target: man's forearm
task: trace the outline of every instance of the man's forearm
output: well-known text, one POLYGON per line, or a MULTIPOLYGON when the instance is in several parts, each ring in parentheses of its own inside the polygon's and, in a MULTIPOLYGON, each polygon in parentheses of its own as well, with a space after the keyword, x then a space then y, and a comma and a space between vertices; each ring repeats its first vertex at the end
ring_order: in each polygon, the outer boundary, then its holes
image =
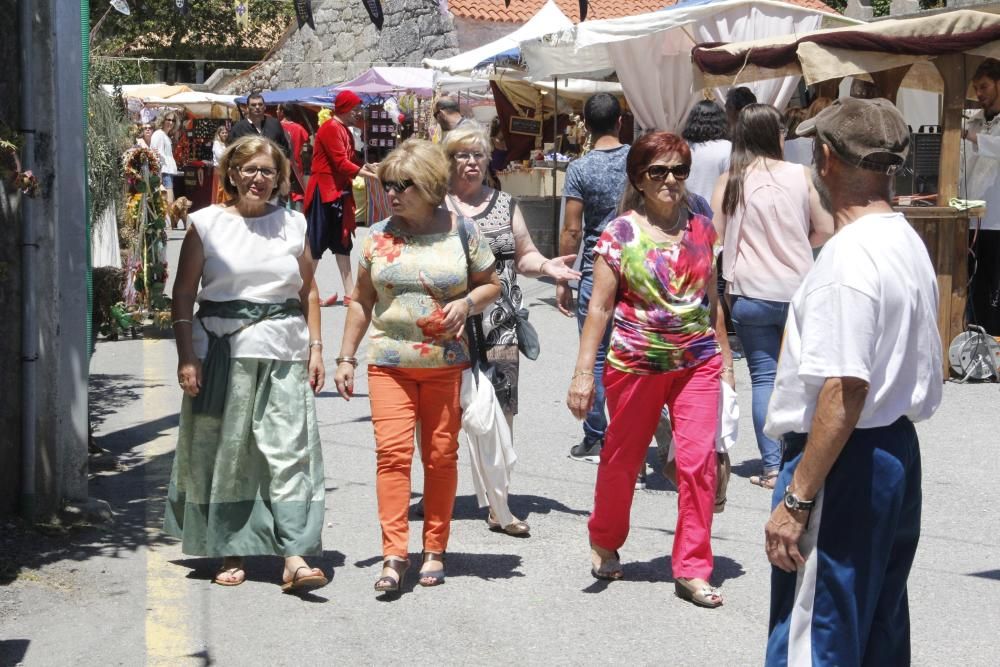
POLYGON ((564 255, 575 254, 579 251, 582 234, 582 229, 572 229, 564 227, 560 234, 559 247, 559 255, 564 255))
POLYGON ((813 500, 858 422, 869 387, 868 382, 855 378, 828 378, 821 389, 803 456, 793 476, 791 490, 803 500, 813 500))

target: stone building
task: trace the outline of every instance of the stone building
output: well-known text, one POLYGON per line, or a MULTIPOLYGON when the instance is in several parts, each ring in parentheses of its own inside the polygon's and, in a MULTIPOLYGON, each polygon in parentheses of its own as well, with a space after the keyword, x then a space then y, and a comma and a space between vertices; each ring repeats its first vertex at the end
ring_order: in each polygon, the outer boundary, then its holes
POLYGON ((313 0, 313 11, 316 28, 291 26, 263 61, 226 84, 225 91, 240 95, 252 90, 272 90, 301 87, 315 87, 347 80, 375 65, 406 65, 419 67, 424 57, 442 58, 458 53, 458 42, 452 18, 445 8, 445 0, 382 0, 385 18, 382 30, 378 31, 372 23, 362 3, 357 0, 313 0))

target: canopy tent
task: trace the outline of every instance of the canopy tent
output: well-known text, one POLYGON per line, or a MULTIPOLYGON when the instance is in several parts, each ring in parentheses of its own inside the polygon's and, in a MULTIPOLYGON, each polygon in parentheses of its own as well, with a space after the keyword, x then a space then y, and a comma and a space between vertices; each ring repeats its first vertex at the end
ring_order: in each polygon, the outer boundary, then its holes
POLYGON ((446 59, 436 59, 426 58, 422 61, 425 67, 452 74, 470 73, 479 66, 500 56, 511 56, 517 53, 521 43, 555 32, 571 29, 573 25, 572 21, 560 10, 553 0, 547 0, 540 10, 526 23, 510 33, 494 41, 471 50, 446 59))
MULTIPOLYGON (((632 110, 642 128, 680 129, 688 111, 704 95, 695 86, 690 61, 690 50, 695 44, 805 33, 823 27, 859 23, 833 12, 811 9, 772 0, 726 0, 719 2, 689 0, 657 12, 606 20, 583 22, 572 29, 521 44, 522 54, 533 77, 539 79, 555 76, 580 76, 602 78, 612 71, 616 72, 632 110)), ((784 107, 794 92, 798 77, 757 81, 751 86, 760 101, 784 107)), ((714 92, 718 99, 724 97, 725 87, 720 86, 714 92)))
POLYGON ((906 19, 891 19, 863 25, 721 45, 706 44, 693 48, 692 57, 706 84, 713 85, 720 81, 737 82, 769 79, 780 76, 801 75, 808 84, 851 76, 861 76, 907 67, 901 86, 937 91, 942 91, 943 82, 932 61, 938 56, 960 53, 973 57, 1000 57, 1000 15, 968 10, 956 10, 935 15, 906 19))
POLYGON ((463 90, 485 90, 488 85, 487 81, 465 77, 449 76, 439 76, 434 70, 416 67, 373 67, 354 79, 333 88, 333 94, 341 90, 349 90, 360 95, 366 94, 384 96, 410 92, 420 97, 432 97, 437 88, 447 92, 463 90))
MULTIPOLYGON (((148 98, 167 98, 180 93, 192 92, 191 88, 185 85, 149 84, 132 84, 121 86, 122 93, 123 97, 137 99, 145 101, 148 98)), ((106 84, 102 86, 107 92, 112 92, 113 86, 106 84)))
POLYGON ((501 69, 490 75, 490 80, 503 91, 506 97, 515 105, 532 109, 536 108, 540 95, 543 117, 549 117, 558 103, 558 113, 565 113, 577 110, 588 97, 599 92, 606 92, 621 98, 625 96, 620 82, 595 81, 586 79, 565 78, 538 80, 519 70, 501 69))
POLYGON ((148 97, 143 99, 146 106, 157 106, 183 109, 197 117, 219 119, 235 119, 239 117, 236 107, 235 96, 192 91, 178 93, 165 98, 148 97))
MULTIPOLYGON (((336 93, 332 86, 300 88, 266 91, 261 93, 267 105, 288 104, 296 104, 320 106, 331 106, 336 93)), ((246 104, 248 96, 242 96, 235 99, 238 104, 246 104)))

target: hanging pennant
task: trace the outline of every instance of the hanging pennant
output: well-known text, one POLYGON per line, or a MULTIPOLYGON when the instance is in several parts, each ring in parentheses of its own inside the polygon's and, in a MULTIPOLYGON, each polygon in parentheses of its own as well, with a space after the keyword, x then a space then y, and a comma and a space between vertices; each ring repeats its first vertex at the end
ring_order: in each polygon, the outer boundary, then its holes
POLYGON ((372 22, 379 31, 382 29, 384 18, 383 12, 380 0, 362 0, 372 22))
POLYGON ((190 12, 190 8, 188 0, 173 0, 174 5, 178 13, 183 16, 187 16, 190 12))
POLYGON ((300 29, 307 24, 315 31, 315 26, 311 4, 311 0, 294 0, 294 5, 299 29, 300 29))
POLYGON ((236 18, 236 24, 237 28, 246 29, 249 25, 249 4, 248 0, 234 0, 234 7, 236 18))
POLYGON ((114 9, 123 14, 129 16, 130 14, 130 9, 128 5, 126 0, 111 0, 110 4, 114 9))
POLYGON ((579 0, 580 16, 580 21, 584 22, 587 16, 588 6, 588 0, 579 0))
POLYGON ((510 4, 510 0, 504 0, 505 6, 507 8, 509 8, 510 4))

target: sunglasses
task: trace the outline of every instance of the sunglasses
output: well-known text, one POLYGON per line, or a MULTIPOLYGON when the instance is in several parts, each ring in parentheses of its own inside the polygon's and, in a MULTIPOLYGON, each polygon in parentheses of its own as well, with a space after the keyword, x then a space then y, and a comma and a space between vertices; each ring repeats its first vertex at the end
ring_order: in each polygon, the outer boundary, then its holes
POLYGON ((402 181, 383 181, 382 186, 385 192, 388 193, 394 192, 398 194, 403 192, 415 184, 412 180, 407 179, 402 181))
POLYGON ((668 175, 673 175, 674 179, 678 181, 686 180, 690 174, 690 165, 676 165, 672 166, 660 165, 652 165, 646 169, 644 173, 653 181, 661 182, 665 181, 668 175))

